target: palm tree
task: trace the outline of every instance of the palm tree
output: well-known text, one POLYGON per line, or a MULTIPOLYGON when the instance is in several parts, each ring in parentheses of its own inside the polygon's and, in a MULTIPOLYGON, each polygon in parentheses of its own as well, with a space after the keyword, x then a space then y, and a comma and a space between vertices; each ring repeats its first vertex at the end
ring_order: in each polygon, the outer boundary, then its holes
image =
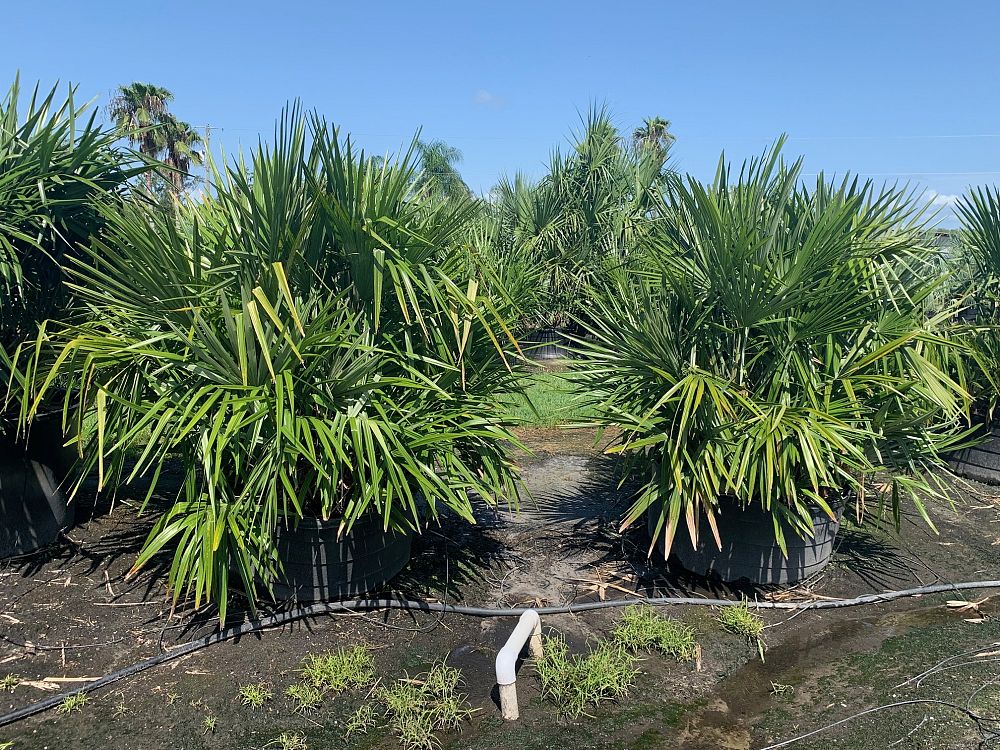
MULTIPOLYGON (((173 93, 166 88, 149 83, 135 82, 130 84, 119 86, 117 93, 112 99, 108 107, 109 114, 114 121, 118 132, 144 155, 154 160, 163 148, 163 135, 158 127, 167 113, 167 106, 174 97, 173 93)), ((146 172, 147 188, 152 189, 153 179, 153 172, 146 172)))
MULTIPOLYGON (((115 143, 116 135, 97 121, 96 114, 87 105, 77 106, 77 88, 71 87, 62 96, 55 86, 46 93, 38 87, 23 89, 18 75, 8 90, 0 94, 0 379, 6 383, 4 355, 27 337, 34 336, 42 320, 63 318, 72 299, 61 268, 67 257, 77 258, 79 247, 96 234, 103 221, 95 204, 124 191, 124 184, 143 171, 115 143)), ((0 423, 5 409, 0 395, 0 423)))
MULTIPOLYGON (((175 194, 182 192, 189 177, 188 172, 190 168, 203 163, 203 154, 198 148, 203 142, 201 137, 189 123, 180 120, 168 111, 168 106, 175 96, 166 88, 149 83, 134 82, 120 87, 108 107, 109 114, 115 122, 118 133, 149 159, 162 162, 168 169, 155 172, 162 182, 158 182, 158 190, 164 185, 175 194)), ((152 193, 154 188, 154 173, 150 171, 146 173, 147 187, 152 193)))
POLYGON ((774 514, 775 539, 785 553, 783 523, 810 537, 813 506, 834 517, 828 500, 851 499, 862 514, 867 490, 869 507, 885 505, 899 522, 898 504, 907 497, 926 520, 928 498, 944 499, 946 488, 933 472, 958 432, 966 394, 945 368, 944 335, 952 309, 928 317, 922 303, 941 280, 933 270, 937 251, 923 243, 921 211, 906 191, 846 178, 835 183, 820 175, 812 189, 801 180, 802 159, 786 164, 781 158, 779 143, 738 171, 721 161, 714 183, 704 184, 688 176, 663 194, 661 216, 644 242, 644 265, 629 269, 592 302, 592 316, 578 345, 577 380, 594 405, 599 423, 621 427, 619 442, 608 450, 630 456, 633 474, 646 480, 624 522, 633 524, 651 510, 656 535, 669 553, 675 531, 687 527, 691 542, 697 544, 698 516, 704 516, 719 546, 715 518, 721 499, 735 498, 774 514), (872 502, 870 477, 881 476, 878 502, 872 502))
POLYGON ((202 151, 198 149, 204 141, 191 124, 180 120, 167 113, 163 119, 161 128, 163 147, 162 162, 173 169, 167 175, 173 193, 180 193, 189 179, 190 167, 202 164, 204 160, 202 151))
POLYGON ((463 157, 460 150, 449 145, 441 140, 428 141, 418 140, 416 144, 416 151, 420 162, 421 172, 416 182, 416 188, 423 196, 439 196, 447 199, 456 198, 469 198, 472 192, 462 178, 455 166, 462 161, 463 157))
POLYGON ((563 327, 575 319, 586 318, 592 308, 589 291, 605 276, 642 258, 641 250, 659 212, 661 190, 669 173, 663 156, 646 149, 629 148, 629 138, 620 133, 606 107, 594 106, 583 116, 581 129, 573 138, 569 152, 554 151, 549 161, 548 174, 535 184, 518 177, 498 183, 486 204, 487 228, 476 227, 490 251, 479 260, 516 292, 511 296, 521 304, 525 315, 518 323, 524 327, 563 327))
MULTIPOLYGON (((404 533, 445 508, 473 522, 471 497, 516 501, 516 466, 507 456, 507 445, 517 443, 495 401, 519 388, 519 368, 504 357, 507 323, 461 271, 451 247, 477 206, 473 201, 446 201, 414 192, 416 149, 377 164, 316 115, 305 119, 294 106, 283 114, 272 146, 263 144, 248 157, 208 167, 213 188, 202 201, 181 203, 156 211, 136 200, 109 214, 101 242, 80 249, 79 281, 95 314, 59 328, 59 346, 85 349, 86 355, 45 359, 44 367, 57 367, 79 399, 65 400, 68 423, 88 411, 76 444, 83 447, 81 477, 98 466, 99 483, 117 483, 124 470, 156 478, 182 447, 186 477, 173 505, 161 516, 135 566, 140 567, 165 548, 175 550, 169 580, 176 596, 215 597, 223 622, 230 579, 251 597, 276 574, 275 536, 279 525, 294 524, 302 514, 343 520, 343 534, 362 516, 404 533), (141 450, 140 465, 125 467, 123 447, 152 420, 160 420, 141 450), (102 438, 92 440, 89 426, 100 424, 102 438)), ((34 360, 23 359, 25 388, 40 382, 34 360)))
POLYGON ((633 133, 633 141, 638 148, 650 149, 664 156, 677 138, 669 130, 672 122, 658 116, 644 119, 644 125, 635 129, 633 133))

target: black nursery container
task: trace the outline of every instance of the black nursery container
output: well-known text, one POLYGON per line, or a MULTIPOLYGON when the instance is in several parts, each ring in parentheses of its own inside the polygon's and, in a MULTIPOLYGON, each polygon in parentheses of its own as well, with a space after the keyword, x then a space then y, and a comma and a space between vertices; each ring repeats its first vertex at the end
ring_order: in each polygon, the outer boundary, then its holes
POLYGON ((550 328, 537 330, 525 335, 520 343, 523 351, 528 358, 538 361, 566 359, 571 357, 570 343, 566 335, 562 330, 550 328))
POLYGON ((274 594, 279 601, 297 600, 302 602, 339 600, 358 596, 381 588, 400 572, 410 560, 412 535, 383 530, 381 519, 375 516, 364 516, 355 523, 350 533, 338 539, 339 519, 326 521, 314 518, 302 518, 295 527, 279 527, 276 539, 276 549, 284 570, 274 585, 274 594))
POLYGON ((961 450, 952 455, 949 462, 953 472, 962 477, 992 485, 1000 485, 1000 427, 994 423, 990 425, 988 434, 982 443, 961 450))
MULTIPOLYGON (((692 545, 686 524, 678 528, 670 554, 686 571, 707 577, 716 577, 725 582, 748 581, 755 584, 790 584, 809 578, 822 570, 827 564, 832 554, 835 537, 839 529, 839 520, 834 520, 817 507, 812 513, 814 536, 802 538, 790 527, 783 528, 788 556, 784 556, 775 539, 772 514, 758 505, 743 508, 735 500, 723 499, 715 517, 722 545, 719 549, 707 520, 701 515, 699 522, 697 547, 692 545)), ((650 535, 655 529, 656 517, 651 513, 647 516, 650 535)))
POLYGON ((72 451, 64 447, 65 440, 61 430, 61 413, 38 416, 32 424, 27 439, 15 438, 15 425, 7 420, 0 431, 0 559, 29 553, 53 543, 61 531, 74 523, 74 510, 61 487, 72 464, 72 451))

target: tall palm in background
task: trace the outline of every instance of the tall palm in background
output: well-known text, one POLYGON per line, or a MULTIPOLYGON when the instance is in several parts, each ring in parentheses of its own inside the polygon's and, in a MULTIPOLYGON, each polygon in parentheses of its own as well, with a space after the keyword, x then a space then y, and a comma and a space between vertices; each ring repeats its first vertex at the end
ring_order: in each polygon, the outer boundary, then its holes
POLYGON ((108 110, 119 132, 135 147, 143 154, 153 159, 160 149, 155 128, 167 111, 168 104, 174 99, 173 93, 166 88, 143 82, 121 85, 109 105, 108 110))
MULTIPOLYGON (((114 121, 117 132, 142 154, 154 160, 161 149, 160 136, 156 127, 167 110, 167 106, 173 98, 173 93, 166 88, 143 82, 135 82, 119 87, 108 107, 109 114, 114 121)), ((153 172, 146 172, 147 188, 152 190, 153 172)))
MULTIPOLYGON (((189 180, 188 170, 193 166, 201 164, 204 158, 198 148, 202 143, 202 139, 189 123, 179 120, 169 112, 168 106, 175 97, 170 90, 154 84, 142 82, 134 82, 120 87, 107 108, 119 134, 148 159, 160 161, 171 169, 156 173, 173 193, 181 193, 189 180)), ((154 172, 150 171, 146 173, 147 188, 152 192, 154 188, 154 172)))
POLYGON ((418 140, 416 144, 416 153, 422 171, 416 181, 417 190, 425 197, 434 196, 447 199, 458 198, 467 198, 471 196, 471 190, 462 178, 456 167, 464 159, 461 151, 441 140, 426 141, 418 140))
POLYGON ((670 131, 671 122, 659 116, 644 119, 644 124, 633 131, 633 142, 639 148, 645 148, 665 156, 677 138, 670 131))
POLYGON ((162 131, 163 145, 162 161, 173 170, 167 174, 173 191, 179 194, 191 183, 190 171, 193 166, 200 166, 204 161, 203 151, 199 149, 203 144, 203 140, 191 124, 169 115, 164 118, 162 131))

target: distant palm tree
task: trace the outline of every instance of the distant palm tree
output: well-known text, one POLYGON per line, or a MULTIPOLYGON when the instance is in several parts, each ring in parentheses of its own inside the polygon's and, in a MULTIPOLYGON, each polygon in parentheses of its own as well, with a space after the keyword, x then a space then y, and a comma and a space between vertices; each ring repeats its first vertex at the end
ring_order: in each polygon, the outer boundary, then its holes
POLYGON ((174 170, 169 172, 167 176, 174 192, 179 194, 184 189, 191 167, 203 164, 203 152, 197 148, 203 144, 203 139, 189 123, 180 120, 166 113, 162 122, 163 155, 161 161, 174 170))
POLYGON ((416 149, 421 165, 421 173, 417 180, 416 189, 425 195, 435 195, 447 198, 469 198, 471 191, 455 167, 463 158, 461 151, 440 140, 427 141, 417 140, 416 149))
MULTIPOLYGON (((175 96, 166 88, 149 83, 134 82, 120 87, 108 106, 109 114, 115 122, 118 132, 149 159, 160 161, 169 168, 155 173, 172 192, 179 193, 184 189, 190 168, 203 163, 203 154, 198 148, 202 143, 202 138, 189 123, 180 120, 168 111, 168 106, 175 96)), ((154 185, 154 172, 149 170, 146 174, 147 187, 152 193, 154 185)))
POLYGON ((633 140, 637 147, 650 149, 661 155, 665 155, 677 138, 670 132, 671 122, 659 116, 644 119, 644 124, 633 132, 633 140))
MULTIPOLYGON (((135 82, 119 87, 108 107, 109 114, 114 121, 118 132, 148 158, 155 159, 163 148, 163 137, 158 127, 167 111, 167 106, 173 99, 173 93, 166 88, 143 82, 135 82)), ((153 172, 146 172, 147 186, 152 190, 153 172)))

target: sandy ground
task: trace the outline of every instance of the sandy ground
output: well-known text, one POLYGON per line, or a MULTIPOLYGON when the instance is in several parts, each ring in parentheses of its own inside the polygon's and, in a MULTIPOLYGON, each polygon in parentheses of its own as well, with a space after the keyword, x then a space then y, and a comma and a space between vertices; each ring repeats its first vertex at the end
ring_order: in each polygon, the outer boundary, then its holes
MULTIPOLYGON (((304 655, 350 643, 371 645, 383 680, 418 674, 440 658, 461 669, 469 703, 479 710, 460 730, 439 737, 446 748, 762 748, 883 704, 935 700, 954 704, 910 703, 861 717, 790 746, 800 748, 974 748, 987 731, 959 709, 983 716, 1000 716, 1000 592, 970 592, 850 609, 768 614, 768 650, 763 664, 745 642, 720 630, 711 607, 674 608, 670 613, 695 627, 702 647, 701 669, 654 657, 643 659, 637 684, 626 700, 602 705, 581 720, 563 720, 540 696, 531 663, 521 668, 522 720, 505 724, 496 705, 492 662, 514 621, 392 612, 329 616, 308 620, 215 646, 138 675, 93 695, 81 711, 63 716, 53 711, 0 729, 0 745, 12 741, 14 750, 77 748, 263 748, 284 731, 303 732, 311 748, 398 747, 396 740, 380 731, 345 742, 342 723, 364 696, 341 695, 307 718, 293 714, 283 694, 304 655), (269 683, 276 697, 257 712, 239 705, 238 685, 259 681, 269 683), (994 597, 966 610, 946 607, 946 600, 979 601, 990 594, 994 597), (217 717, 215 732, 203 730, 206 715, 217 717)), ((956 490, 956 506, 934 509, 938 537, 917 518, 905 517, 900 535, 873 522, 844 525, 833 561, 820 576, 792 592, 730 589, 680 575, 646 558, 646 541, 639 531, 619 534, 616 523, 627 502, 613 463, 602 457, 591 433, 546 429, 524 433, 535 455, 522 460, 526 493, 519 513, 480 507, 475 527, 446 520, 416 542, 411 567, 392 587, 400 595, 492 606, 539 605, 678 593, 697 596, 838 597, 946 581, 1000 578, 1000 504, 993 489, 974 484, 956 490)), ((104 500, 81 505, 83 520, 59 546, 25 559, 0 563, 0 677, 11 672, 28 681, 0 697, 0 713, 41 699, 50 681, 64 689, 80 684, 53 678, 94 678, 213 631, 219 625, 210 613, 172 607, 162 588, 162 569, 152 568, 128 584, 122 580, 148 527, 127 498, 110 512, 104 500)), ((545 617, 544 626, 562 632, 577 651, 611 630, 616 611, 545 617)))

